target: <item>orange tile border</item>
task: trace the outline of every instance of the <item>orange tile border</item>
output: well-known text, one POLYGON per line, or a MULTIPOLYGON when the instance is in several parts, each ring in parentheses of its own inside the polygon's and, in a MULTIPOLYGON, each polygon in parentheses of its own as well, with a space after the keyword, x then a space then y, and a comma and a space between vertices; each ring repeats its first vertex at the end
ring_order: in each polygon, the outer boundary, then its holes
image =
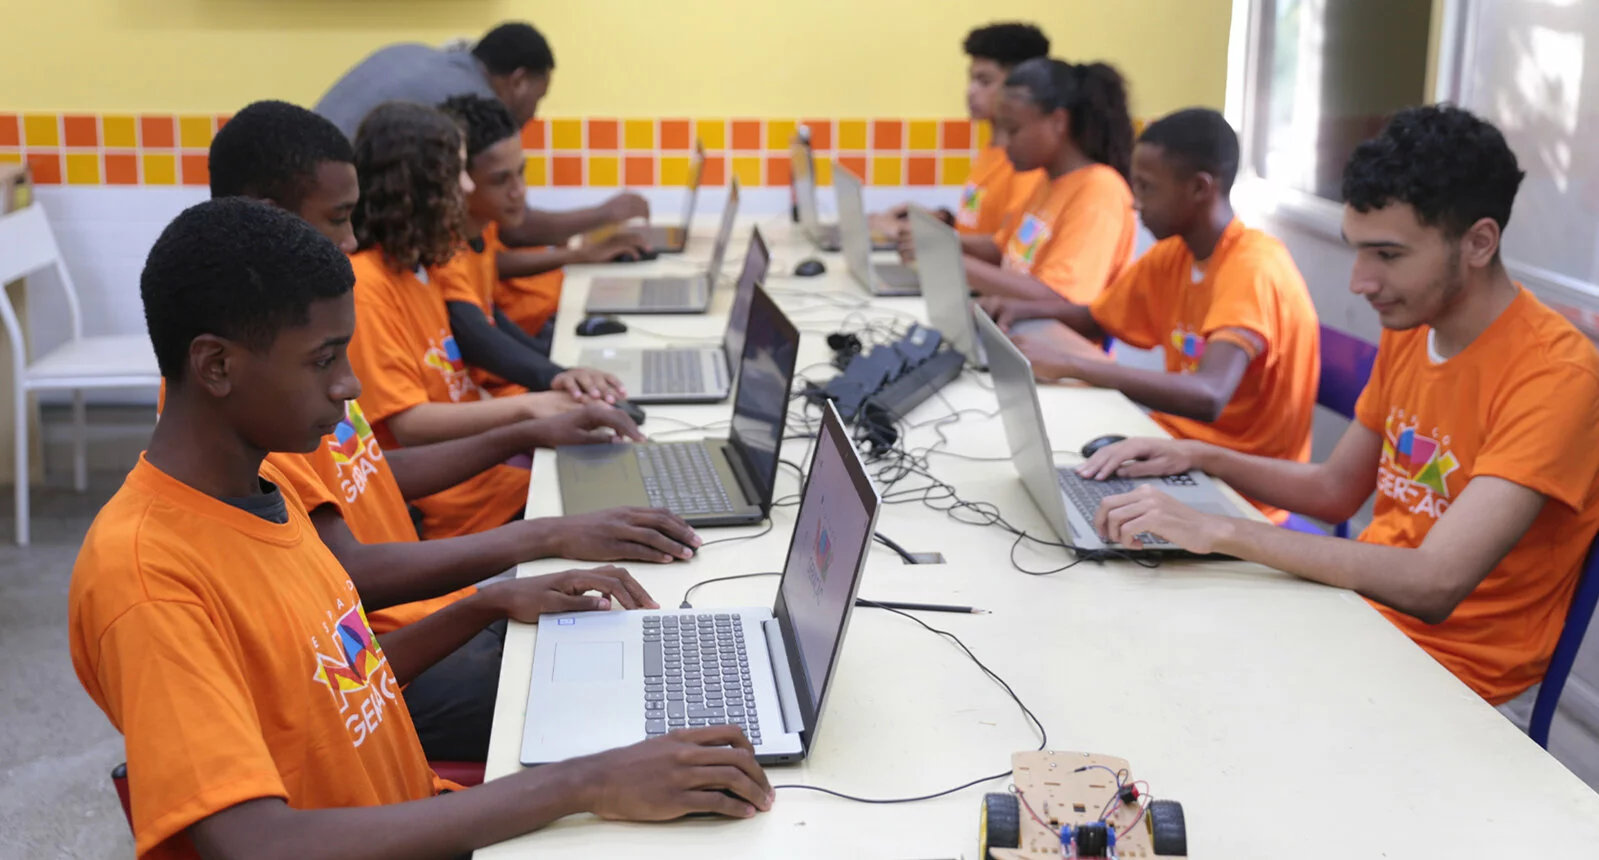
POLYGON ((660 123, 660 149, 664 151, 689 151, 692 147, 691 121, 687 119, 662 119, 660 123))
POLYGON ((68 147, 97 147, 100 143, 99 123, 97 117, 90 115, 67 115, 62 117, 63 137, 64 145, 68 147))
POLYGON ((825 119, 809 119, 801 121, 808 129, 810 133, 810 141, 813 151, 820 152, 830 152, 833 147, 833 121, 825 119))
POLYGON ((936 157, 929 155, 912 155, 907 159, 905 185, 913 187, 927 187, 937 185, 937 168, 936 157))
POLYGON ((524 150, 543 150, 546 145, 546 121, 541 119, 534 119, 526 124, 521 131, 521 138, 524 150))
POLYGON ((904 123, 899 120, 873 120, 872 125, 872 141, 871 148, 875 150, 900 150, 903 146, 903 135, 904 123))
POLYGON ((736 151, 755 151, 761 149, 761 121, 750 119, 734 119, 731 124, 732 149, 736 151))
POLYGON ((788 186, 791 182, 791 172, 789 159, 786 154, 782 155, 767 156, 765 164, 766 168, 765 185, 775 187, 788 186))
POLYGON ((619 149, 618 121, 613 119, 588 119, 587 124, 587 149, 598 151, 610 151, 619 149))
POLYGON ((972 123, 967 120, 945 120, 940 123, 942 139, 942 146, 945 150, 958 149, 972 149, 972 123))
POLYGON ((134 153, 113 153, 109 152, 104 155, 105 165, 105 181, 107 185, 129 186, 139 184, 139 177, 137 157, 134 153))
POLYGON ((43 185, 61 184, 63 180, 60 156, 55 153, 28 153, 26 159, 31 168, 33 180, 36 184, 43 185))
POLYGON ((559 187, 578 187, 583 185, 583 161, 581 156, 575 155, 555 155, 552 160, 552 185, 559 187))
POLYGON ((655 172, 655 164, 656 160, 654 154, 639 154, 629 153, 624 159, 623 184, 629 187, 652 187, 656 185, 655 172))
POLYGON ((139 120, 140 130, 140 147, 148 149, 167 149, 174 148, 176 144, 176 122, 173 116, 141 116, 139 120))
POLYGON ((21 143, 21 132, 19 116, 13 114, 0 114, 0 147, 19 147, 21 143))
POLYGON ((186 186, 209 186, 208 157, 204 154, 193 154, 185 153, 180 156, 181 176, 182 184, 186 186))

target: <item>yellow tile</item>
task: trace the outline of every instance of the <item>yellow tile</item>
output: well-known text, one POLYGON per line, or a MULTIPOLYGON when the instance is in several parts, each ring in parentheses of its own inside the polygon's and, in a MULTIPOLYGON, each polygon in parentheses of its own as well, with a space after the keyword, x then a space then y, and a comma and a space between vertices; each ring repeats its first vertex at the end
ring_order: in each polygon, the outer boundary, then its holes
POLYGON ((213 116, 184 116, 179 118, 179 143, 182 148, 195 149, 208 149, 212 141, 213 116))
POLYGON ((625 148, 631 150, 649 150, 655 148, 655 121, 651 119, 627 119, 624 124, 624 140, 625 148))
POLYGON ((95 153, 69 153, 65 157, 66 183, 73 185, 95 185, 100 184, 100 176, 99 155, 95 153))
POLYGON ((744 187, 756 187, 762 184, 761 166, 762 158, 752 156, 739 156, 731 159, 732 163, 733 176, 737 178, 744 187))
POLYGON ((557 119, 550 122, 552 144, 554 149, 561 150, 578 150, 582 148, 583 132, 583 125, 581 120, 573 119, 557 119))
POLYGON ((708 150, 726 150, 727 125, 725 120, 696 120, 694 125, 696 137, 704 146, 708 150))
POLYGON ((0 152, 0 164, 18 164, 22 162, 22 157, 20 153, 16 152, 0 152))
POLYGON ((984 149, 989 146, 992 138, 992 128, 990 123, 983 122, 981 123, 976 123, 976 141, 978 149, 984 149))
POLYGON ((659 185, 663 187, 686 187, 689 181, 690 171, 690 158, 686 156, 662 156, 659 160, 659 185))
POLYGON ((530 186, 547 186, 547 164, 545 156, 527 156, 524 172, 526 183, 530 186))
POLYGON ((52 147, 60 145, 58 116, 53 114, 30 114, 23 117, 24 131, 24 141, 28 147, 52 147))
POLYGON ((149 185, 175 185, 177 181, 176 156, 171 154, 144 154, 143 159, 142 184, 149 185))
POLYGON ((867 148, 867 123, 863 120, 842 120, 838 122, 837 132, 836 149, 841 151, 850 150, 863 150, 867 148))
POLYGON ((908 148, 912 150, 936 150, 938 142, 938 123, 933 120, 914 120, 909 122, 908 148))
POLYGON ((816 184, 821 187, 831 186, 831 175, 832 163, 830 159, 818 159, 815 163, 814 167, 816 184))
POLYGON ((101 118, 102 130, 102 138, 104 146, 110 148, 137 148, 136 119, 131 116, 105 116, 101 118))
POLYGON ((615 156, 590 156, 588 160, 587 185, 595 187, 615 187, 620 185, 620 175, 619 158, 615 156))
POLYGON ((875 156, 871 162, 871 173, 870 184, 889 186, 900 185, 904 184, 903 173, 903 159, 898 156, 875 156))
POLYGON ((940 158, 940 183, 944 185, 963 185, 970 174, 971 160, 969 156, 952 156, 940 158))
POLYGON ((767 121, 766 133, 767 149, 772 150, 787 151, 795 134, 797 127, 796 121, 792 120, 773 119, 767 121))

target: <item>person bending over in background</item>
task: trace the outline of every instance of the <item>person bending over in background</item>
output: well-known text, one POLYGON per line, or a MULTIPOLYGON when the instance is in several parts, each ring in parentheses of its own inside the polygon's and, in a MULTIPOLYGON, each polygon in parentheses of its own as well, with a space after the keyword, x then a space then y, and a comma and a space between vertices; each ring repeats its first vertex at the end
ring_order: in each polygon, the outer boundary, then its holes
MULTIPOLYGON (((503 22, 468 48, 438 48, 415 43, 394 44, 381 48, 347 71, 316 104, 315 111, 331 120, 352 140, 365 117, 379 105, 396 100, 436 105, 455 95, 473 95, 501 100, 514 117, 519 129, 532 119, 551 84, 555 61, 548 41, 536 28, 525 22, 503 22)), ((622 192, 598 206, 564 213, 527 208, 527 216, 515 229, 506 231, 502 238, 509 246, 565 246, 572 237, 600 227, 650 215, 647 201, 636 193, 622 192)), ((636 236, 624 235, 603 246, 610 259, 645 247, 636 236)), ((549 250, 544 271, 555 270, 569 260, 564 250, 549 250)))
POLYGON ((1244 494, 1333 523, 1349 519, 1376 490, 1373 520, 1356 542, 1201 515, 1148 488, 1104 501, 1095 525, 1111 539, 1136 545, 1136 534, 1149 531, 1193 551, 1225 553, 1357 592, 1483 698, 1497 706, 1540 681, 1556 644, 1586 555, 1599 527, 1599 351, 1578 329, 1510 278, 1501 259, 1501 242, 1523 174, 1499 130, 1464 110, 1433 105, 1399 112, 1379 136, 1358 146, 1345 169, 1343 234, 1356 253, 1350 289, 1371 303, 1384 328, 1371 378, 1356 407, 1356 417, 1325 464, 1309 464, 1249 455, 1198 442, 1137 439, 1104 448, 1079 469, 1085 475, 1165 475, 1197 467, 1224 480, 1244 494))
MULTIPOLYGON (((1152 416, 1172 436, 1208 442, 1251 455, 1302 462, 1310 459, 1313 416, 1320 370, 1318 320, 1308 289, 1286 248, 1277 239, 1245 226, 1234 216, 1229 195, 1240 162, 1237 135, 1219 112, 1190 108, 1153 122, 1141 135, 1133 161, 1133 190, 1143 222, 1159 241, 1091 303, 1077 303, 1055 296, 1039 299, 984 298, 981 304, 1006 329, 1019 320, 1044 317, 1062 323, 1014 337, 1041 379, 1073 378, 1116 389, 1157 412, 1152 416), (1108 335, 1143 349, 1163 348, 1165 372, 1118 365, 1094 343, 1108 335)), ((1287 512, 1263 504, 1262 511, 1279 524, 1287 519, 1287 512)))
POLYGON ((355 585, 315 534, 303 507, 264 456, 270 452, 311 452, 344 415, 344 402, 361 392, 343 351, 355 328, 350 260, 300 218, 256 201, 228 197, 190 207, 165 229, 148 256, 140 286, 148 327, 169 397, 146 452, 92 524, 75 564, 68 598, 72 664, 83 687, 125 739, 136 855, 145 859, 273 857, 325 860, 355 856, 455 857, 581 811, 621 819, 660 820, 703 811, 746 817, 771 806, 772 790, 736 726, 697 729, 516 774, 466 790, 437 778, 428 767, 399 689, 499 616, 532 622, 548 612, 657 605, 623 569, 603 568, 501 582, 399 630, 375 636, 355 585))
POLYGON ((992 236, 964 235, 967 280, 978 294, 1038 299, 1057 294, 1082 304, 1091 300, 1126 267, 1134 251, 1136 227, 1128 181, 1133 138, 1123 77, 1112 67, 1102 63, 1078 65, 1040 57, 1020 64, 1006 79, 995 113, 995 131, 1007 139, 1007 156, 1018 173, 1042 169, 1044 177, 1030 197, 992 236))
MULTIPOLYGON (((406 503, 469 480, 532 448, 611 441, 616 437, 642 438, 626 414, 598 403, 551 418, 532 419, 453 441, 384 451, 356 399, 349 399, 343 419, 312 453, 271 452, 265 460, 279 471, 362 596, 371 628, 380 635, 415 622, 475 592, 471 586, 524 561, 553 556, 585 561, 667 561, 690 558, 700 541, 691 528, 670 512, 628 508, 583 515, 512 522, 477 534, 420 543, 406 503)), ((213 141, 209 158, 212 197, 254 197, 300 216, 345 251, 356 247, 349 216, 359 196, 350 142, 324 117, 285 102, 252 103, 234 115, 213 141)), ((429 759, 482 762, 486 756, 505 630, 501 619, 420 674, 406 688, 406 704, 429 759)))

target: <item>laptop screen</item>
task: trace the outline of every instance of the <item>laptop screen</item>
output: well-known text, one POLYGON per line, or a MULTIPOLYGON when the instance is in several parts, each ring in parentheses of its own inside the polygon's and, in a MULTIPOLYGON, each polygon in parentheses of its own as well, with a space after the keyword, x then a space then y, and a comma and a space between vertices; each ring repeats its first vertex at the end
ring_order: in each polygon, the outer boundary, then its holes
POLYGON ((816 207, 815 181, 812 172, 812 150, 804 141, 795 140, 790 147, 791 180, 801 225, 808 232, 816 231, 819 224, 819 214, 816 207))
POLYGON ((735 176, 730 182, 728 195, 707 271, 708 284, 713 291, 721 274, 727 248, 730 243, 731 236, 739 205, 740 185, 735 176))
POLYGON ((970 363, 979 367, 984 363, 975 334, 969 289, 964 275, 962 250, 959 237, 953 229, 919 207, 911 207, 909 217, 918 263, 921 286, 929 321, 953 347, 967 357, 970 363))
POLYGON ((840 242, 847 269, 852 277, 864 286, 870 287, 872 274, 870 261, 871 247, 870 231, 864 209, 861 180, 835 159, 833 170, 834 186, 838 204, 840 242))
POLYGON ((809 469, 781 582, 776 614, 782 624, 807 730, 814 729, 857 590, 880 501, 834 408, 829 401, 809 469))
POLYGON ((763 237, 758 228, 753 230, 741 273, 737 279, 733 301, 729 314, 724 341, 725 354, 730 365, 742 356, 749 316, 749 311, 756 286, 765 282, 770 256, 763 237))
POLYGON ((974 319, 987 356, 989 368, 1014 465, 1029 494, 1051 525, 1064 540, 1073 540, 1068 533, 1062 533, 1068 521, 1064 498, 1060 488, 1030 362, 1021 352, 980 309, 973 308, 974 319))
POLYGON ((702 177, 705 159, 705 152, 701 143, 696 140, 696 150, 691 157, 689 179, 684 212, 681 224, 683 229, 687 231, 691 228, 698 190, 702 177))
POLYGON ((734 400, 730 442, 744 460, 763 512, 769 511, 778 464, 780 446, 787 416, 791 385, 796 365, 799 337, 797 330, 760 287, 753 290, 734 400))

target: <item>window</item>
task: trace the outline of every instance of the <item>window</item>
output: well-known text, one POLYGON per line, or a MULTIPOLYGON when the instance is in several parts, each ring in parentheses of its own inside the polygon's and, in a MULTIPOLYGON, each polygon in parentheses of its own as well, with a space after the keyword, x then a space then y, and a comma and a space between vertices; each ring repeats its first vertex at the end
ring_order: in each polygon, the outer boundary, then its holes
POLYGON ((1253 92, 1249 118, 1249 159, 1256 174, 1274 183, 1331 200, 1339 200, 1342 169, 1355 145, 1379 131, 1386 117, 1399 108, 1428 101, 1427 87, 1432 0, 1256 0, 1252 5, 1250 74, 1253 92))

